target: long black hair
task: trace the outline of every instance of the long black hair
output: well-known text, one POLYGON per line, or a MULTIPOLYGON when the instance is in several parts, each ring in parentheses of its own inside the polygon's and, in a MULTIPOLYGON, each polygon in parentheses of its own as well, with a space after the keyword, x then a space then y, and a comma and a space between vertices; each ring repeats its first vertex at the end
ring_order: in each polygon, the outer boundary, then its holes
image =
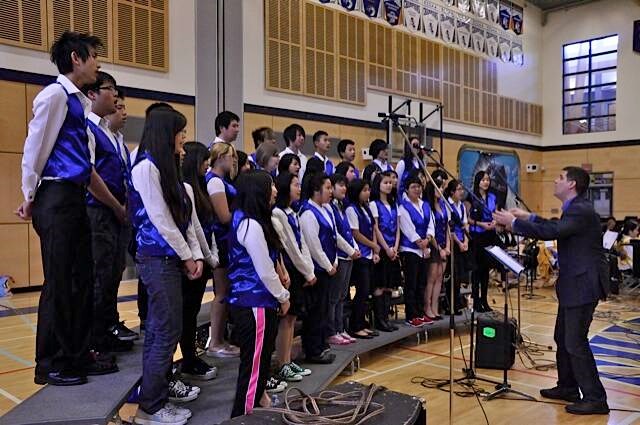
POLYGON ((303 178, 302 191, 302 197, 305 199, 312 199, 315 192, 321 191, 325 181, 330 178, 324 173, 305 173, 303 178))
MULTIPOLYGON (((436 198, 436 189, 433 183, 429 181, 426 186, 424 190, 424 196, 428 202, 432 210, 435 211, 437 199, 436 198)), ((435 169, 431 174, 432 179, 439 185, 438 188, 441 188, 444 181, 443 176, 447 176, 441 170, 435 169)), ((446 211, 442 211, 443 213, 446 211)))
POLYGON ((260 170, 252 170, 240 175, 236 181, 237 194, 236 203, 236 209, 244 212, 247 218, 255 219, 263 230, 266 242, 270 248, 278 250, 283 249, 281 243, 271 221, 271 209, 270 205, 271 189, 273 181, 271 176, 266 171, 260 170))
MULTIPOLYGON (((396 173, 393 171, 386 171, 381 173, 376 174, 373 181, 371 185, 371 201, 381 200, 380 191, 380 186, 382 181, 385 176, 390 178, 396 173)), ((394 186, 391 192, 387 196, 387 201, 391 206, 395 205, 397 196, 397 190, 394 186)))
POLYGON ((183 114, 174 110, 156 109, 149 114, 145 121, 142 139, 140 143, 139 152, 147 152, 152 156, 153 162, 160 172, 160 179, 163 197, 170 210, 173 219, 178 226, 185 226, 190 220, 192 206, 182 183, 180 172, 180 157, 175 152, 175 136, 186 127, 187 121, 183 114))
POLYGON ((209 198, 205 178, 198 173, 203 162, 208 161, 209 157, 209 151, 205 145, 196 141, 192 141, 184 144, 185 155, 182 162, 182 174, 185 182, 192 186, 194 193, 195 208, 199 219, 203 223, 211 221, 214 215, 213 209, 209 198))
POLYGON ((290 207, 291 201, 291 184, 293 179, 299 177, 287 171, 282 172, 276 177, 275 182, 277 193, 275 204, 275 206, 284 209, 290 207))
POLYGON ((443 193, 445 198, 451 198, 456 191, 458 186, 461 184, 459 180, 453 179, 448 182, 448 183, 443 193))
MULTIPOLYGON (((481 197, 479 186, 479 185, 481 181, 484 177, 486 174, 490 179, 490 175, 489 172, 485 170, 480 170, 482 171, 478 171, 474 177, 473 187, 473 191, 476 196, 481 197)), ((490 187, 487 191, 487 194, 490 190, 490 187)))
POLYGON ((345 176, 346 176, 350 168, 354 168, 355 171, 355 166, 350 162, 346 161, 342 161, 336 166, 335 170, 335 174, 339 174, 345 176))
MULTIPOLYGON (((334 187, 338 184, 342 184, 346 186, 348 189, 348 181, 345 175, 337 173, 334 173, 334 174, 330 176, 330 180, 333 187, 334 187)), ((344 211, 345 207, 344 202, 343 200, 339 200, 334 197, 334 200, 337 202, 339 207, 341 211, 344 211)))
POLYGON ((368 204, 361 204, 360 199, 360 195, 366 186, 370 186, 369 181, 360 179, 356 179, 349 183, 348 190, 348 197, 351 204, 356 208, 368 215, 372 224, 374 221, 374 219, 368 204))
POLYGON ((291 153, 287 153, 282 156, 278 164, 278 171, 279 173, 288 172, 290 166, 293 162, 297 162, 299 166, 301 166, 301 162, 298 156, 298 155, 291 153))

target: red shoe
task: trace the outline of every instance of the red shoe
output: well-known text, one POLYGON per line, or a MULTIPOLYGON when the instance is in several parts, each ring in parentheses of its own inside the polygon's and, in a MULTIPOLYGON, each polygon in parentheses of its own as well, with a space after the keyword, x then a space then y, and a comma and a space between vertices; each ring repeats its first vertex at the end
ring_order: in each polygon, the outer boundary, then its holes
POLYGON ((422 316, 424 317, 418 318, 423 324, 427 325, 431 325, 434 323, 434 319, 427 315, 422 316))
POLYGON ((405 321, 405 324, 416 328, 421 327, 425 324, 422 320, 421 318, 416 318, 409 320, 405 321))

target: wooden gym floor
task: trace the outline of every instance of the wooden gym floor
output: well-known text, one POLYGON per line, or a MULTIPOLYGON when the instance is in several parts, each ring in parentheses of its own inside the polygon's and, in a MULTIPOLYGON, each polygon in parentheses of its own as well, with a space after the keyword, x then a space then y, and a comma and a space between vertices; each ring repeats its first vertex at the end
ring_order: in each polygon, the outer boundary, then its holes
MULTIPOLYGON (((609 416, 578 417, 565 413, 562 405, 501 399, 481 402, 491 425, 523 423, 599 425, 604 424, 628 425, 640 423, 640 413, 623 410, 640 410, 640 302, 637 297, 621 296, 599 305, 597 316, 591 327, 592 347, 596 353, 603 382, 608 394, 610 408, 622 411, 612 411, 609 416)), ((429 425, 448 423, 449 392, 428 388, 412 381, 422 379, 449 379, 449 341, 448 336, 430 337, 426 344, 417 345, 411 340, 380 349, 361 357, 361 369, 353 376, 340 376, 335 383, 351 380, 381 385, 393 390, 414 395, 425 400, 429 425)), ((16 294, 9 298, 0 298, 0 416, 38 389, 33 382, 33 363, 38 292, 16 294)), ((553 328, 557 306, 551 289, 536 289, 544 298, 531 300, 521 299, 521 323, 523 335, 533 342, 546 346, 553 345, 553 328)), ((516 363, 509 373, 509 380, 513 388, 539 398, 538 389, 555 386, 556 371, 531 368, 531 361, 524 355, 516 358, 516 363)), ((466 397, 454 397, 454 424, 486 424, 478 401, 474 396, 466 397)), ((122 318, 131 327, 138 326, 135 281, 126 281, 121 284, 119 310, 122 318)), ((454 345, 454 377, 460 377, 464 356, 468 358, 468 333, 461 333, 461 339, 456 338, 454 345)), ((477 375, 501 381, 502 371, 480 369, 477 375)), ((530 356, 539 364, 544 364, 544 359, 554 359, 554 352, 544 351, 537 355, 534 351, 530 356)), ((502 309, 502 295, 494 287, 491 297, 494 309, 502 309)), ((134 413, 135 406, 124 406, 122 413, 123 419, 134 413)), ((493 391, 492 384, 478 382, 479 389, 493 391)), ((512 303, 516 306, 515 290, 511 292, 512 303)), ((206 292, 205 301, 212 299, 212 292, 206 292)), ((456 391, 466 391, 461 387, 455 387, 456 391)))

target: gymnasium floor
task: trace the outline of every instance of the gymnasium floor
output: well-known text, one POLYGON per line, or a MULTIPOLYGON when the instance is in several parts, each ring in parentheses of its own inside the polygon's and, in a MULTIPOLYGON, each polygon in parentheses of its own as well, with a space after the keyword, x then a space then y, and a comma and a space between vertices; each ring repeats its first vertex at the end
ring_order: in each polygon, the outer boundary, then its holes
MULTIPOLYGON (((597 355, 601 375, 608 394, 610 408, 640 411, 640 303, 637 298, 623 297, 599 305, 597 317, 591 327, 592 346, 597 355)), ((427 388, 417 383, 412 383, 412 378, 448 379, 449 353, 449 341, 446 336, 431 339, 425 344, 404 342, 378 350, 362 357, 361 368, 354 376, 339 376, 335 383, 351 380, 380 385, 422 398, 426 401, 428 424, 448 423, 449 394, 440 390, 427 388)), ((36 318, 35 310, 40 292, 19 293, 9 298, 0 298, 0 416, 40 387, 33 384, 33 360, 36 318)), ((640 412, 612 411, 609 416, 579 417, 566 414, 562 405, 500 399, 481 403, 491 424, 537 423, 548 424, 614 424, 619 425, 640 424, 640 412)), ((546 346, 553 344, 553 328, 557 306, 551 289, 536 289, 544 298, 532 300, 522 299, 521 308, 522 333, 532 341, 546 346)), ((538 370, 530 368, 531 362, 517 357, 515 366, 509 371, 509 381, 515 389, 538 397, 538 389, 555 385, 555 370, 538 370)), ((454 397, 454 422, 460 424, 486 424, 477 399, 472 397, 454 397)), ((134 281, 126 281, 121 285, 119 311, 129 327, 137 326, 136 286, 134 281)), ((454 344, 454 369, 458 378, 463 365, 461 346, 468 358, 468 334, 464 334, 454 344)), ((480 376, 501 380, 502 371, 478 370, 480 376)), ((494 308, 502 309, 502 295, 494 288, 492 297, 494 308)), ((135 406, 127 405, 121 411, 123 419, 134 413, 135 406)), ((531 356, 537 361, 554 358, 553 352, 545 352, 540 356, 531 356)), ((478 387, 491 391, 491 385, 480 382, 478 387)), ((208 302, 213 295, 209 292, 204 295, 208 302)), ((512 294, 512 299, 515 308, 516 297, 512 294)), ((456 391, 466 391, 461 387, 456 387, 456 391)))

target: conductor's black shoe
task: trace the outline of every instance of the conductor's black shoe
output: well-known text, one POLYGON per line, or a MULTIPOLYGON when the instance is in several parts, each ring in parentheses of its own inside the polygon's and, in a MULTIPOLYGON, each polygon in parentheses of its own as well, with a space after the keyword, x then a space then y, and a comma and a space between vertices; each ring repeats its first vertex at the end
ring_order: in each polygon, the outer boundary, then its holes
POLYGON ((86 377, 80 376, 73 374, 67 374, 59 372, 49 372, 46 376, 38 375, 35 376, 34 381, 37 384, 42 385, 45 383, 56 386, 69 386, 86 384, 88 382, 86 377))
POLYGON ((326 353, 318 356, 306 357, 306 362, 310 363, 321 364, 330 364, 334 361, 336 357, 335 354, 330 353, 326 353))
POLYGON ((573 403, 580 402, 580 397, 579 393, 577 389, 563 388, 557 386, 549 389, 544 389, 540 390, 541 396, 547 398, 560 400, 564 400, 573 403))
POLYGON ((605 414, 608 414, 610 410, 606 402, 597 402, 579 401, 579 402, 565 406, 565 409, 568 413, 580 415, 605 414))

